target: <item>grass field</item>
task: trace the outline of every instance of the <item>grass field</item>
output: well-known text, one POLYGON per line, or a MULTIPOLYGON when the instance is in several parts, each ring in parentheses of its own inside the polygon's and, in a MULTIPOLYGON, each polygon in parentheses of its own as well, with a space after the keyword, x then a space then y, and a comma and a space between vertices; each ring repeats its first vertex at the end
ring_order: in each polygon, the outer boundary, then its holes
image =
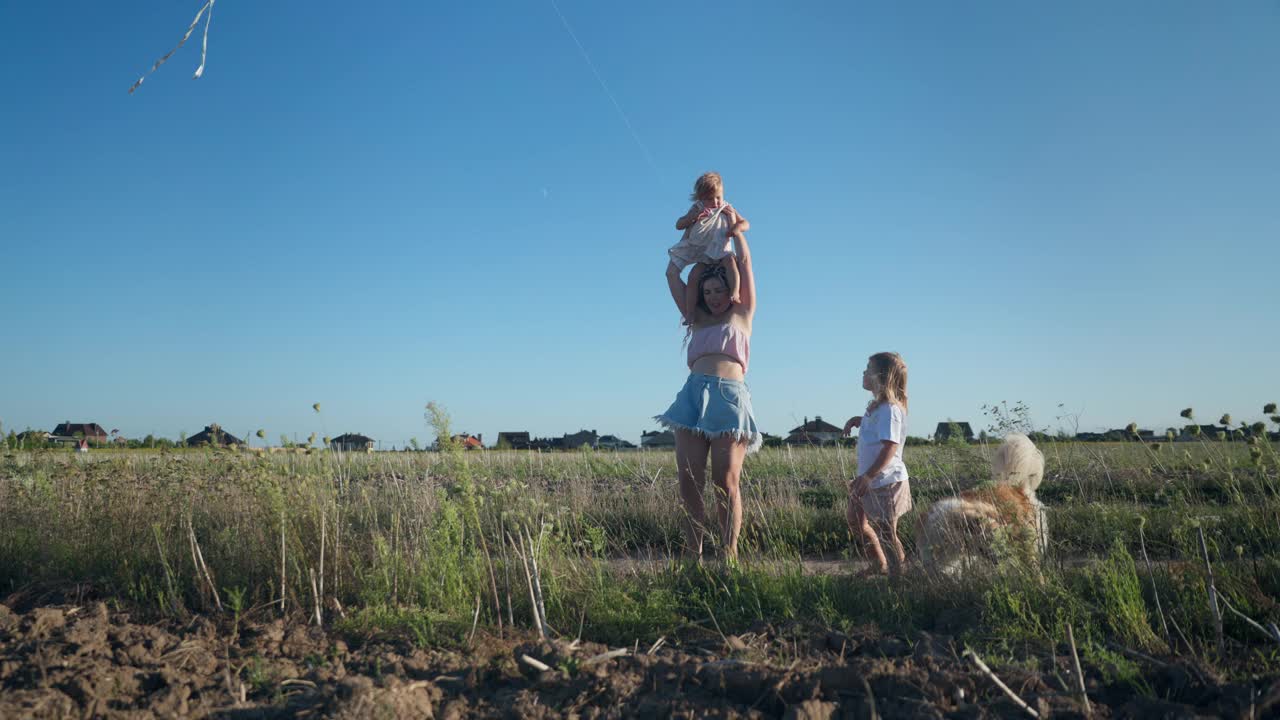
MULTIPOLYGON (((64 452, 10 453, 0 463, 0 593, 80 582, 130 608, 172 617, 194 612, 279 613, 283 582, 284 612, 315 616, 357 634, 404 633, 423 644, 456 642, 476 623, 490 631, 532 627, 538 589, 550 628, 618 644, 709 631, 733 632, 759 621, 810 620, 843 629, 872 624, 891 631, 944 630, 991 650, 1060 640, 1068 622, 1088 653, 1107 653, 1108 642, 1148 653, 1193 647, 1197 653, 1274 666, 1280 647, 1242 617, 1263 625, 1280 620, 1280 479, 1274 446, 1207 442, 1166 445, 1045 443, 1047 473, 1039 495, 1049 508, 1052 543, 1043 583, 1014 572, 967 582, 938 582, 913 573, 899 582, 856 580, 843 572, 806 573, 805 558, 858 560, 843 521, 844 481, 852 475, 852 452, 838 449, 767 450, 749 457, 743 471, 744 559, 739 567, 677 563, 680 544, 673 455, 660 452, 544 454, 513 452, 258 456, 224 451, 98 453, 83 457, 64 452), (1202 529, 1218 595, 1237 612, 1222 610, 1222 644, 1209 606, 1202 529), (531 542, 540 587, 532 591, 520 550, 531 542)), ((916 515, 934 500, 988 479, 990 446, 907 447, 916 510, 900 524, 910 552, 916 515)))

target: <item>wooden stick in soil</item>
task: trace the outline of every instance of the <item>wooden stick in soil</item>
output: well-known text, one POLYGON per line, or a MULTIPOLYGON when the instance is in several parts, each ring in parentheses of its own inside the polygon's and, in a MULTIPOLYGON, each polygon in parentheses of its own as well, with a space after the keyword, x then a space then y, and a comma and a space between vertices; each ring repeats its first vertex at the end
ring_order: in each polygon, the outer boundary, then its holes
POLYGON ((867 701, 870 720, 881 720, 878 712, 876 699, 873 691, 864 674, 860 679, 867 694, 867 701))
POLYGON ((314 621, 318 626, 322 625, 322 618, 320 600, 318 590, 315 570, 312 568, 308 568, 311 585, 313 593, 314 609, 314 621))
POLYGON ((583 662, 583 666, 586 667, 615 658, 625 656, 632 653, 626 647, 613 650, 607 651, 596 655, 583 662))
POLYGON ((476 533, 479 538, 486 561, 493 597, 496 618, 500 637, 503 635, 503 622, 501 610, 501 602, 496 581, 496 575, 494 569, 494 564, 492 556, 487 545, 487 541, 480 526, 478 513, 476 513, 476 533))
POLYGON ((526 654, 521 654, 521 660, 538 671, 545 672, 552 670, 548 665, 526 654))
POLYGON ((281 547, 280 602, 281 616, 286 615, 286 606, 287 602, 286 589, 286 555, 285 532, 285 513, 283 507, 281 510, 280 535, 281 547))
POLYGON ((189 546, 191 557, 198 584, 200 576, 201 576, 200 567, 196 554, 193 536, 189 532, 188 536, 189 546))
POLYGON ((534 623, 539 633, 541 639, 546 640, 547 638, 543 625, 539 617, 536 595, 534 591, 532 576, 528 561, 523 549, 523 536, 521 536, 519 547, 515 540, 508 533, 508 539, 519 556, 524 567, 531 601, 531 607, 534 618, 534 623))
POLYGON ((506 598, 508 614, 508 622, 513 628, 515 627, 514 612, 511 591, 511 564, 508 556, 506 543, 501 542, 503 535, 509 537, 505 530, 505 520, 501 520, 499 540, 502 547, 502 559, 504 566, 504 584, 506 591, 506 598))
POLYGON ((326 518, 323 508, 321 514, 321 540, 319 564, 318 581, 319 582, 317 604, 317 624, 322 626, 321 617, 321 609, 324 603, 324 583, 326 532, 326 518))
POLYGON ((342 524, 340 520, 340 514, 335 502, 335 522, 332 565, 334 577, 332 591, 336 599, 341 591, 341 578, 340 574, 341 560, 341 556, 342 524))
MULTIPOLYGON (((1175 617, 1171 614, 1170 621, 1174 629, 1178 635, 1187 651, 1198 663, 1200 661, 1200 657, 1195 648, 1178 624, 1175 617)), ((1187 667, 1192 669, 1202 683, 1206 681, 1202 673, 1200 673, 1195 664, 1188 664, 1187 667)))
POLYGON ((1220 597, 1219 600, 1227 609, 1245 621, 1270 639, 1280 643, 1280 631, 1273 622, 1269 629, 1264 627, 1259 623, 1241 612, 1234 607, 1227 601, 1225 597, 1220 597))
POLYGON ((961 655, 967 657, 991 680, 1016 704, 1034 718, 1040 718, 1039 713, 1020 698, 1002 681, 995 674, 981 659, 972 649, 967 648, 961 655))
POLYGON ((1139 659, 1161 668, 1169 667, 1169 664, 1144 653, 1134 650, 1112 642, 1106 642, 1107 646, 1133 658, 1139 659))
POLYGON ((482 547, 485 553, 489 574, 491 589, 493 596, 495 615, 497 621, 499 634, 500 638, 504 636, 504 622, 502 616, 502 607, 501 598, 496 580, 495 561, 487 546, 487 541, 482 537, 482 547))
POLYGON ((1067 632, 1073 664, 1074 674, 1075 672, 1080 697, 1086 717, 1092 717, 1092 712, 1091 705, 1086 690, 1082 668, 1079 660, 1076 643, 1075 643, 1072 625, 1068 622, 1067 627, 1067 632))
POLYGON ((715 616, 708 603, 704 599, 703 603, 704 607, 709 613, 709 618, 712 622, 717 632, 721 637, 728 652, 735 649, 727 636, 721 629, 715 616))
POLYGON ((188 518, 189 531, 192 545, 205 579, 213 595, 217 610, 221 613, 223 609, 216 586, 212 580, 211 575, 206 564, 191 522, 190 518, 188 518))
POLYGON ((398 608, 398 580, 399 558, 399 513, 393 513, 392 520, 393 547, 392 551, 393 573, 393 606, 398 608))
POLYGON ((467 644, 470 649, 473 645, 474 639, 478 623, 478 619, 482 602, 480 594, 477 594, 476 601, 476 606, 473 619, 473 624, 469 635, 467 644))
MULTIPOLYGON (((547 618, 544 599, 540 581, 540 571, 537 563, 536 552, 532 538, 526 529, 526 535, 528 539, 530 560, 533 572, 532 577, 533 582, 536 593, 536 601, 538 606, 538 610, 544 633, 549 635, 550 631, 550 627, 547 618)), ((540 549, 542 536, 541 533, 538 545, 540 549)))
POLYGON ((232 700, 233 705, 238 703, 238 697, 232 684, 231 667, 231 661, 229 655, 229 650, 230 644, 229 642, 224 645, 224 675, 227 691, 232 700))
POLYGON ((1223 623, 1221 613, 1217 599, 1216 585, 1204 534, 1203 526, 1197 528, 1199 538, 1207 573, 1209 607, 1214 620, 1216 643, 1219 654, 1223 653, 1224 647, 1223 623))
POLYGON ((1154 574, 1153 568, 1145 547, 1145 534, 1141 523, 1139 525, 1140 547, 1142 556, 1148 573, 1151 579, 1154 599, 1157 610, 1161 623, 1166 643, 1171 649, 1173 646, 1171 635, 1162 607, 1157 584, 1154 574))

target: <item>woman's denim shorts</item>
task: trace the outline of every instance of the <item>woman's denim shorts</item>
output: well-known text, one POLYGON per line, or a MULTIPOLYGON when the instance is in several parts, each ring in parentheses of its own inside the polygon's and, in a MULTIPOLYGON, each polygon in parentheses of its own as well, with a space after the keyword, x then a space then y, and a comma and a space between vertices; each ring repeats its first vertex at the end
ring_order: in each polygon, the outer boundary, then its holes
POLYGON ((749 390, 744 382, 705 374, 692 373, 667 411, 653 419, 671 430, 687 430, 711 439, 730 435, 749 444, 747 452, 754 452, 761 447, 763 437, 755 422, 749 390))

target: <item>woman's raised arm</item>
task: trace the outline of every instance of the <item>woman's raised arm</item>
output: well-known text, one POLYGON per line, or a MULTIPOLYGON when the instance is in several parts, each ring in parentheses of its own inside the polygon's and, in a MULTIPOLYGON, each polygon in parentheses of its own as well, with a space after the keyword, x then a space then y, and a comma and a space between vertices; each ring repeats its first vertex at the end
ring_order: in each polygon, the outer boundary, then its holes
POLYGON ((673 262, 669 262, 666 273, 667 283, 673 299, 682 317, 683 317, 685 312, 684 301, 687 289, 686 284, 681 277, 681 270, 673 262))
POLYGON ((735 247, 737 251, 736 260, 738 264, 740 279, 740 285, 739 292, 741 304, 744 310, 749 316, 753 315, 756 308, 757 297, 752 267, 750 250, 744 233, 739 232, 734 235, 735 247))

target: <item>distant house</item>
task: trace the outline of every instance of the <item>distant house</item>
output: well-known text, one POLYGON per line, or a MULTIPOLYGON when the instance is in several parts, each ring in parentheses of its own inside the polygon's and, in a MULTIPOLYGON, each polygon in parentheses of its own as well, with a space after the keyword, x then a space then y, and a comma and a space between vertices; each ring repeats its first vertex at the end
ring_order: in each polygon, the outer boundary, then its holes
POLYGON ((1103 432, 1082 432, 1074 434, 1074 440, 1080 442, 1120 442, 1138 440, 1149 443, 1157 439, 1152 430, 1140 429, 1132 431, 1128 428, 1118 429, 1113 428, 1103 432))
POLYGON ((1146 442, 1154 441, 1155 436, 1153 431, 1144 429, 1136 429, 1130 430, 1130 428, 1116 429, 1114 428, 1100 434, 1094 433, 1089 435, 1101 435, 1097 439, 1113 442, 1118 442, 1136 440, 1140 440, 1146 442))
POLYGON ((54 439, 54 437, 50 432, 31 430, 27 430, 16 434, 16 440, 21 444, 44 444, 54 439))
POLYGON ((530 440, 529 449, 540 451, 545 451, 560 450, 564 449, 564 437, 557 438, 534 438, 530 440))
POLYGON ((618 450, 625 449, 635 449, 636 445, 612 435, 604 435, 599 438, 597 446, 600 449, 618 450))
POLYGON ((483 450, 482 434, 471 435, 466 432, 452 436, 451 440, 464 450, 483 450))
POLYGON ((1263 439, 1267 439, 1269 435, 1265 429, 1265 426, 1260 423, 1253 426, 1248 426, 1240 428, 1241 436, 1247 439, 1252 438, 1256 436, 1263 439))
POLYGON ((358 434, 347 433, 332 439, 329 444, 331 449, 342 452, 363 452, 372 453, 376 442, 371 438, 358 434))
POLYGON ((675 447, 675 439, 674 432, 670 430, 663 430, 661 431, 642 431, 641 442, 642 449, 666 449, 675 447))
POLYGON ((584 430, 571 434, 565 434, 562 441, 564 449, 574 450, 584 447, 597 448, 599 441, 599 436, 594 429, 589 431, 584 430))
POLYGON ((1176 440, 1184 442, 1188 441, 1205 440, 1217 440, 1221 437, 1225 438, 1229 436, 1229 429, 1224 426, 1211 425, 1190 425, 1184 426, 1176 440))
POLYGON ((509 431, 507 432, 499 432, 497 442, 497 447, 519 450, 531 449, 532 443, 529 431, 509 431))
POLYGON ((962 434, 963 439, 966 443, 974 440, 975 436, 969 422, 945 421, 947 422, 939 422, 936 427, 934 436, 935 442, 944 442, 951 439, 953 432, 957 431, 962 434))
POLYGON ((186 439, 186 445, 190 447, 209 446, 217 446, 224 447, 232 445, 243 445, 242 441, 229 433, 222 430, 218 424, 214 423, 206 427, 200 432, 186 439))
POLYGON ((785 441, 787 445, 824 445, 838 442, 842 434, 842 429, 822 420, 821 416, 815 416, 814 420, 805 419, 802 425, 792 429, 785 441))
POLYGON ((51 433, 54 439, 73 439, 78 437, 91 442, 107 442, 108 434, 98 423, 72 423, 68 421, 58 425, 51 433))

